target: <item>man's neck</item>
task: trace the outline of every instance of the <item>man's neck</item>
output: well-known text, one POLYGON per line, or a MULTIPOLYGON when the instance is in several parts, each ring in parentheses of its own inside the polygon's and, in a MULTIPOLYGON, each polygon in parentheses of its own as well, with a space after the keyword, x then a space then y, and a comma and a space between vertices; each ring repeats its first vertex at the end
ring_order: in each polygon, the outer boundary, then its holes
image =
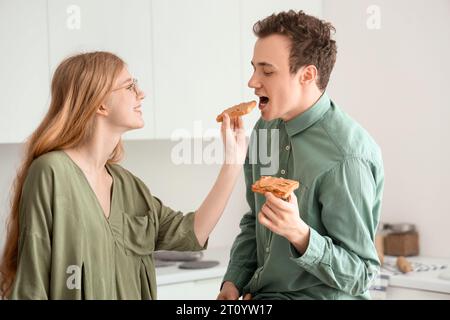
POLYGON ((302 100, 301 104, 296 108, 287 113, 283 116, 282 115, 281 119, 286 122, 293 119, 298 116, 302 114, 308 110, 317 103, 322 96, 325 91, 321 91, 317 88, 313 89, 312 89, 304 94, 302 100))

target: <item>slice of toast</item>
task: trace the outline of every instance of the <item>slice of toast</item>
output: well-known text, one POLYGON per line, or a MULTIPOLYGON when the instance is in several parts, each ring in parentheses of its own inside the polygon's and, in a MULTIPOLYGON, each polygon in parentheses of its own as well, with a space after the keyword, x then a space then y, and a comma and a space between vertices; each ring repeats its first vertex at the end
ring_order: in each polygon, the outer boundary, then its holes
POLYGON ((242 116, 251 112, 256 105, 256 101, 252 101, 248 102, 244 102, 229 108, 225 110, 215 118, 217 122, 222 122, 223 120, 223 114, 226 113, 228 114, 230 118, 232 118, 242 116))
POLYGON ((267 192, 270 192, 275 195, 275 196, 284 200, 288 199, 290 194, 299 187, 299 182, 293 180, 275 177, 269 176, 261 176, 261 178, 252 185, 252 191, 263 194, 267 192))

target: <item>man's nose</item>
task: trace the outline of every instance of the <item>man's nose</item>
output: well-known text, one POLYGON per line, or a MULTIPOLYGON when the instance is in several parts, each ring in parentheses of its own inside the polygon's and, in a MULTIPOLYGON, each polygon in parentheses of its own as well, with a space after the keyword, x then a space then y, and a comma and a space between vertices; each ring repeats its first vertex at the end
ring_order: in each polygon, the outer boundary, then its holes
POLYGON ((249 79, 248 83, 248 87, 253 88, 257 88, 261 87, 261 85, 257 78, 256 78, 254 73, 250 79, 249 79))

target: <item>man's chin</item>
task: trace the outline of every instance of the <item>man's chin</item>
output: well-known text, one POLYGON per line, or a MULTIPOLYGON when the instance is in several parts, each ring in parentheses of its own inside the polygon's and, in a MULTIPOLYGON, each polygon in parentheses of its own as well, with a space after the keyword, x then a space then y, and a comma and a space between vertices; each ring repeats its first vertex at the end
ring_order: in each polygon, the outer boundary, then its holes
POLYGON ((276 118, 273 115, 262 113, 261 116, 262 119, 267 122, 274 120, 276 118))
POLYGON ((140 120, 142 121, 139 121, 136 125, 134 129, 140 129, 144 127, 145 123, 143 119, 140 120))

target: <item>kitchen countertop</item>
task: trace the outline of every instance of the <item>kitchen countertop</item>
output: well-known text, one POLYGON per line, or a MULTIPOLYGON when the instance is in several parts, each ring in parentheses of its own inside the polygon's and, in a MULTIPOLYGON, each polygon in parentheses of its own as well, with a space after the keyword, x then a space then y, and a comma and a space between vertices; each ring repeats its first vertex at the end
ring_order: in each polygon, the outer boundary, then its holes
POLYGON ((211 268, 191 270, 177 268, 183 262, 177 262, 176 265, 156 268, 156 278, 157 286, 161 286, 183 282, 202 280, 223 277, 227 268, 230 249, 229 247, 220 247, 218 248, 213 248, 204 250, 202 260, 214 260, 219 261, 219 265, 215 266, 211 268))
POLYGON ((444 280, 438 276, 444 272, 450 272, 450 258, 435 258, 419 256, 415 257, 407 257, 407 260, 413 264, 414 271, 404 274, 398 272, 391 266, 395 266, 396 257, 387 256, 385 259, 385 266, 382 268, 381 273, 387 275, 389 278, 389 287, 399 287, 422 290, 432 291, 450 294, 450 280, 444 280))
MULTIPOLYGON (((388 278, 386 285, 388 287, 395 287, 419 290, 432 291, 450 295, 450 280, 445 280, 438 277, 443 272, 450 272, 450 258, 435 258, 419 256, 406 258, 413 264, 414 271, 406 274, 402 274, 396 270, 395 265, 396 257, 386 256, 384 266, 381 270, 381 275, 388 278)), ((172 266, 156 268, 156 277, 157 285, 161 286, 180 283, 217 278, 221 278, 225 273, 227 268, 230 250, 228 246, 204 250, 202 260, 214 260, 219 261, 219 265, 210 268, 193 270, 181 269, 177 267, 183 262, 178 262, 172 266)))

